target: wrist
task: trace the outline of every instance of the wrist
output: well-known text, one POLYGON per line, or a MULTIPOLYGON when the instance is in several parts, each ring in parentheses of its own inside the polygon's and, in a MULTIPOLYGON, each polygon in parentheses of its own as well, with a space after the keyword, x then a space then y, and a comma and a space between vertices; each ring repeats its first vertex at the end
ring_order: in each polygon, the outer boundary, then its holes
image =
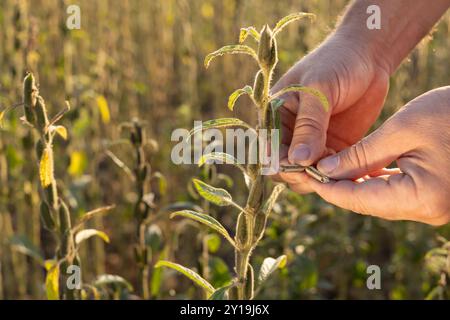
POLYGON ((373 32, 373 30, 363 30, 362 32, 360 27, 357 31, 353 26, 341 26, 331 37, 330 41, 336 41, 340 42, 345 46, 356 52, 362 61, 364 63, 370 66, 372 70, 378 70, 380 69, 390 75, 392 74, 394 68, 387 51, 383 44, 379 42, 380 37, 377 37, 373 32))

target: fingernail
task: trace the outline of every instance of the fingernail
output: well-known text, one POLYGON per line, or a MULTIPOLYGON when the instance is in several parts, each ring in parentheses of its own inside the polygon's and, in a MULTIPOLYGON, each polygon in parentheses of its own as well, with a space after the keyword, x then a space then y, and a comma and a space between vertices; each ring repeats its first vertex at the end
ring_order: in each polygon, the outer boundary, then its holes
POLYGON ((289 159, 290 161, 295 163, 308 160, 310 158, 311 152, 309 146, 305 144, 301 144, 297 146, 290 155, 289 159))
POLYGON ((333 155, 333 156, 328 157, 319 161, 317 165, 318 170, 322 172, 322 173, 329 174, 331 173, 338 167, 339 163, 339 158, 337 155, 333 155))

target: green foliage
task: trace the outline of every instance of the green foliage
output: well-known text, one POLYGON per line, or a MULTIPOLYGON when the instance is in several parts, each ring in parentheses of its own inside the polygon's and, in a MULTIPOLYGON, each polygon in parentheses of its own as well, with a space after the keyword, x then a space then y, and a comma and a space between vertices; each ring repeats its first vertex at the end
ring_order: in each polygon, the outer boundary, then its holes
POLYGON ((154 268, 158 268, 163 266, 174 269, 175 270, 181 273, 191 280, 206 291, 208 295, 212 295, 215 291, 211 284, 194 271, 188 268, 182 266, 178 264, 167 261, 162 260, 157 262, 157 263, 154 268))
POLYGON ((217 220, 210 216, 209 215, 193 211, 188 210, 184 210, 182 211, 178 211, 171 214, 171 218, 175 217, 176 216, 181 216, 189 218, 208 226, 209 227, 214 230, 221 234, 223 236, 233 245, 234 245, 234 241, 231 237, 228 232, 217 220))

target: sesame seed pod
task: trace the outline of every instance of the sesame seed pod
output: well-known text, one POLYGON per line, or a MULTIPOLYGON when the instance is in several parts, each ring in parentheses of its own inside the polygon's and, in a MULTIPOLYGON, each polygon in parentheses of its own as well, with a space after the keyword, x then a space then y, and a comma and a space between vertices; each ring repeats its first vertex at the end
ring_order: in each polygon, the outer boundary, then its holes
POLYGON ((62 201, 60 201, 59 216, 60 230, 61 240, 61 244, 60 250, 64 257, 67 253, 67 252, 69 245, 69 241, 71 225, 71 221, 70 212, 66 204, 62 201))
POLYGON ((40 138, 37 142, 35 147, 37 158, 40 159, 42 158, 42 156, 44 148, 44 144, 40 138))
POLYGON ((261 104, 263 99, 264 87, 264 76, 262 70, 261 70, 256 74, 253 89, 253 96, 255 101, 259 104, 261 104))
POLYGON ((270 64, 272 60, 271 57, 273 53, 272 54, 273 40, 272 35, 272 31, 268 25, 265 25, 262 30, 259 44, 258 49, 258 59, 261 65, 264 69, 268 70, 272 69, 270 64))
POLYGON ((48 204, 44 201, 42 201, 40 207, 40 215, 44 225, 48 230, 54 230, 55 226, 55 222, 49 208, 48 204))
POLYGON ((42 97, 38 96, 36 100, 35 108, 36 120, 39 129, 43 131, 48 125, 49 123, 47 112, 44 99, 42 97))
POLYGON ((249 263, 248 265, 245 286, 245 299, 250 300, 254 299, 253 298, 254 292, 254 272, 253 268, 249 263))
POLYGON ((255 215, 254 231, 254 240, 253 238, 254 243, 256 243, 263 237, 266 226, 267 219, 267 215, 261 212, 260 212, 255 215))
POLYGON ((23 88, 24 100, 24 111, 26 120, 31 124, 34 124, 35 120, 33 109, 36 103, 36 98, 38 91, 36 86, 34 77, 32 73, 28 73, 24 80, 23 88))
POLYGON ((53 181, 49 186, 45 187, 44 191, 45 191, 48 203, 50 203, 48 204, 54 208, 56 208, 57 207, 58 199, 57 187, 55 181, 53 181))
POLYGON ((236 244, 241 248, 245 246, 247 244, 248 240, 247 221, 245 212, 241 212, 238 217, 237 221, 236 230, 236 237, 235 235, 236 244))
POLYGON ((269 61, 268 65, 270 70, 272 70, 277 63, 278 61, 278 56, 277 43, 275 38, 272 38, 272 45, 270 53, 269 61))
POLYGON ((253 208, 255 212, 259 210, 263 201, 264 193, 264 177, 260 175, 257 178, 254 182, 251 188, 247 203, 247 207, 252 208, 253 208))

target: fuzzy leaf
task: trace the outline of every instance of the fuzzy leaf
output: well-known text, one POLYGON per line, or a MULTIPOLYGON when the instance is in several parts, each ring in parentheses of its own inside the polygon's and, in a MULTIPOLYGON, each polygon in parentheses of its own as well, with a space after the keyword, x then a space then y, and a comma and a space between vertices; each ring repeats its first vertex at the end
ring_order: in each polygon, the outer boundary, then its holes
POLYGON ((283 268, 286 264, 287 259, 286 255, 282 255, 276 259, 269 257, 264 259, 263 263, 261 266, 258 279, 260 284, 262 284, 275 270, 279 268, 279 269, 283 268))
POLYGON ((209 300, 228 300, 229 298, 228 292, 231 287, 232 286, 224 286, 214 291, 214 292, 209 298, 209 300))
POLYGON ((201 126, 194 127, 189 133, 189 138, 196 133, 200 131, 216 128, 234 127, 234 126, 247 128, 249 129, 253 129, 250 125, 243 121, 237 118, 218 118, 220 119, 215 119, 204 121, 201 126))
POLYGON ((203 209, 196 204, 191 202, 187 202, 181 201, 180 202, 176 202, 172 204, 166 206, 160 209, 161 212, 172 211, 176 210, 177 211, 186 210, 203 211, 201 210, 203 209))
POLYGON ((215 204, 219 206, 229 206, 232 202, 232 198, 230 194, 225 189, 213 187, 207 184, 202 181, 197 179, 193 179, 194 186, 199 194, 206 200, 215 204))
POLYGON ((283 88, 272 97, 272 100, 275 99, 288 92, 304 92, 312 95, 316 97, 321 103, 325 110, 326 111, 330 110, 329 109, 329 104, 328 100, 324 94, 318 90, 313 88, 303 86, 299 85, 290 85, 290 86, 283 88))
POLYGON ((313 20, 315 19, 315 15, 310 13, 298 12, 299 13, 294 13, 287 16, 278 21, 274 28, 273 33, 274 36, 290 23, 303 18, 310 18, 308 19, 313 20))
POLYGON ((125 288, 129 291, 133 291, 133 286, 126 280, 120 276, 116 275, 106 274, 104 274, 97 277, 93 284, 96 287, 100 287, 109 285, 114 284, 118 284, 125 288))
POLYGON ((262 210, 263 213, 264 211, 264 214, 269 215, 271 212, 273 207, 276 202, 278 197, 281 193, 287 187, 283 184, 277 184, 274 188, 271 194, 264 204, 262 210))
POLYGON ((243 28, 240 29, 239 39, 239 43, 242 44, 246 39, 249 36, 253 37, 258 43, 260 39, 260 35, 256 28, 252 26, 249 27, 243 28))
POLYGON ((175 270, 181 273, 191 280, 206 291, 208 295, 212 295, 213 294, 215 290, 213 286, 206 280, 199 275, 199 274, 192 270, 183 266, 169 261, 161 260, 156 263, 155 268, 158 268, 164 266, 175 270))
POLYGON ((94 229, 85 229, 78 232, 75 237, 75 243, 78 244, 94 236, 100 237, 103 240, 107 243, 111 242, 108 236, 105 232, 94 229))
POLYGON ((60 272, 59 265, 56 261, 52 260, 46 262, 46 266, 47 272, 45 283, 47 298, 49 300, 59 300, 59 274, 60 272))
POLYGON ((181 211, 177 211, 171 214, 170 217, 171 218, 178 216, 181 216, 192 219, 207 226, 216 231, 226 238, 233 246, 235 245, 234 241, 231 237, 228 232, 217 220, 210 216, 206 214, 200 213, 195 211, 187 210, 183 210, 181 211))
POLYGON ((37 261, 38 263, 43 264, 44 262, 43 256, 39 248, 34 245, 27 237, 23 236, 13 236, 10 240, 10 244, 12 249, 15 251, 20 253, 31 257, 37 261))
POLYGON ((64 126, 60 125, 56 126, 50 126, 49 128, 50 132, 55 132, 59 134, 64 140, 67 140, 68 135, 67 130, 64 126))
POLYGON ((47 147, 43 150, 43 151, 39 167, 39 172, 40 180, 42 187, 46 188, 48 186, 53 182, 54 178, 53 173, 54 175, 54 169, 53 152, 51 148, 47 147))
POLYGON ((206 68, 208 68, 211 61, 215 58, 219 56, 221 56, 225 54, 246 54, 252 56, 258 62, 258 58, 256 52, 251 48, 245 45, 227 45, 207 55, 204 61, 204 64, 206 68))
POLYGON ((251 86, 247 85, 243 88, 235 90, 229 97, 228 104, 229 105, 227 105, 230 110, 233 111, 235 103, 240 96, 244 94, 246 94, 250 96, 252 96, 253 92, 253 90, 251 86))
POLYGON ((204 155, 199 159, 198 164, 199 167, 214 160, 219 161, 222 163, 235 165, 237 167, 245 174, 246 174, 245 167, 238 163, 238 160, 233 156, 227 153, 217 152, 213 152, 204 155))
POLYGON ((93 218, 93 217, 101 214, 105 214, 109 212, 111 210, 115 208, 115 205, 109 205, 111 206, 106 206, 94 209, 88 212, 84 213, 81 217, 79 221, 79 224, 85 223, 86 222, 93 218))

